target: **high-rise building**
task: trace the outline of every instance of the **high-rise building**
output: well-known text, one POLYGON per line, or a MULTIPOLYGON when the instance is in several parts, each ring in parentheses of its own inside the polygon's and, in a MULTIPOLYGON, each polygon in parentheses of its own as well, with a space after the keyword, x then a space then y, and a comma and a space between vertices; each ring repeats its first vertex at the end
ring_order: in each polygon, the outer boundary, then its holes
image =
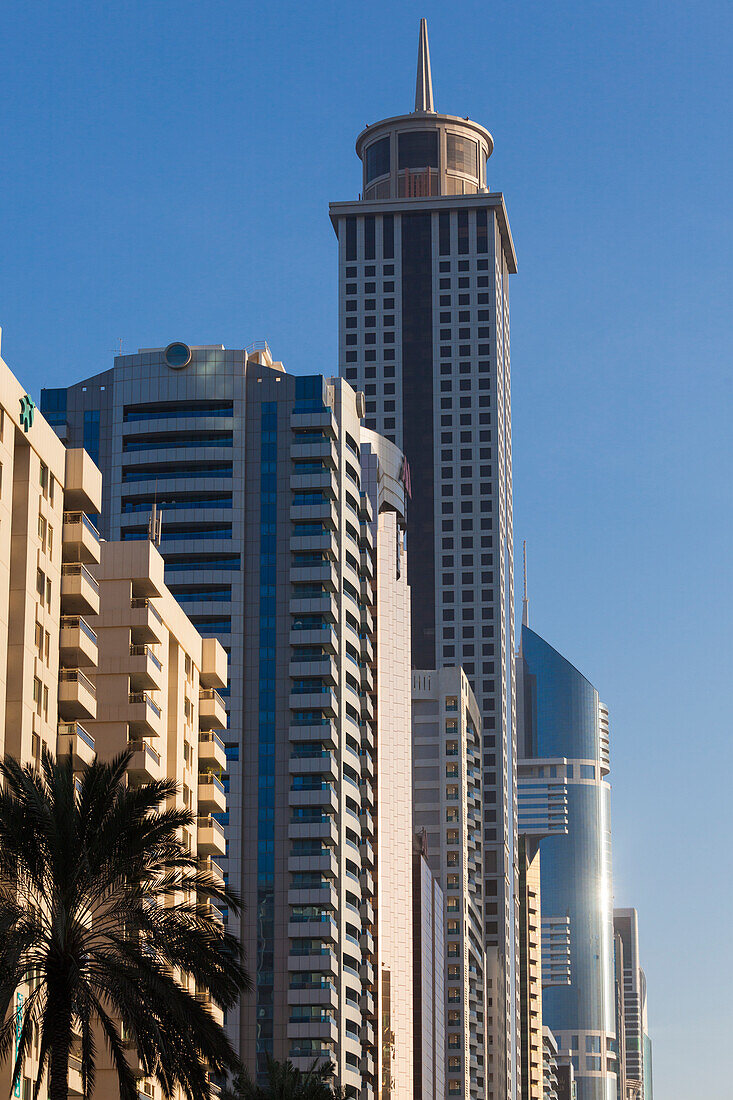
POLYGON ((592 684, 524 621, 517 663, 517 686, 519 742, 520 827, 545 817, 539 828, 546 834, 540 839, 543 959, 543 1020, 557 1040, 559 1056, 572 1059, 578 1100, 612 1100, 616 1097, 617 1065, 613 980, 614 952, 612 908, 608 713, 592 684))
POLYGON ((413 771, 414 828, 424 834, 428 861, 445 895, 445 1035, 446 1061, 445 1096, 468 1100, 483 1100, 487 1065, 487 977, 483 943, 481 758, 480 713, 465 672, 456 666, 412 673, 413 771))
POLYGON ((414 1004, 414 1100, 442 1100, 445 1096, 445 1017, 444 958, 445 942, 444 894, 427 858, 427 838, 425 832, 415 835, 413 852, 414 1004))
MULTIPOLYGON (((70 725, 68 747, 78 764, 86 763, 95 751, 101 759, 109 759, 127 749, 132 751, 127 782, 134 785, 164 778, 176 780, 177 792, 167 805, 193 812, 194 825, 182 831, 184 844, 206 871, 223 883, 223 872, 216 861, 225 851, 224 829, 214 815, 226 812, 226 792, 221 777, 226 768, 225 745, 216 732, 226 725, 224 702, 218 691, 227 688, 227 658, 217 639, 201 637, 163 582, 163 559, 151 541, 102 542, 99 565, 91 566, 99 586, 100 607, 95 626, 98 654, 95 681, 97 701, 96 716, 88 713, 70 725)), ((116 1070, 100 1034, 98 1044, 96 1095, 110 1099, 119 1094, 116 1070)), ((143 1066, 135 1064, 139 1093, 150 1100, 164 1100, 158 1082, 143 1076, 143 1066)), ((224 1013, 205 987, 192 986, 187 978, 189 990, 221 1024, 224 1013)), ((77 629, 80 658, 92 640, 89 629, 80 616, 77 626, 62 624, 62 633, 77 629)), ((216 920, 224 917, 208 899, 206 903, 216 920)), ((72 1070, 78 1075, 76 1059, 72 1057, 72 1070)), ((65 738, 59 737, 59 752, 65 738)))
POLYGON ((516 1095, 515 1035, 519 1010, 516 976, 515 886, 516 824, 513 640, 513 557, 508 276, 516 270, 516 259, 502 194, 488 190, 485 166, 494 144, 486 128, 465 118, 435 112, 426 27, 421 22, 415 111, 372 123, 357 137, 356 150, 363 167, 362 191, 357 201, 332 203, 329 213, 338 239, 340 369, 345 378, 366 396, 366 424, 393 440, 404 452, 411 472, 410 535, 420 552, 411 556, 409 580, 413 594, 412 660, 416 669, 463 666, 477 699, 481 715, 484 831, 484 937, 492 1002, 485 1021, 489 1044, 485 1096, 503 1100, 516 1095))
POLYGON ((412 1100, 412 927, 409 589, 407 585, 404 462, 398 447, 362 426, 362 400, 342 379, 288 376, 263 345, 248 351, 175 344, 115 358, 113 368, 66 390, 44 391, 43 404, 63 438, 96 448, 105 481, 100 524, 106 537, 126 543, 147 540, 152 508, 162 513, 161 549, 167 586, 203 637, 219 637, 229 655, 228 728, 222 731, 227 756, 228 813, 219 816, 229 842, 221 867, 247 907, 240 929, 256 988, 226 1021, 246 1065, 262 1072, 268 1054, 307 1067, 317 1055, 332 1056, 347 1094, 412 1100))
POLYGON ((545 1085, 542 998, 541 903, 541 881, 539 839, 520 832, 518 843, 519 975, 521 1029, 520 1034, 520 1095, 523 1100, 548 1100, 545 1085))
MULTIPOLYGON (((95 615, 99 608, 99 588, 89 568, 99 558, 99 537, 88 516, 99 509, 101 482, 99 471, 83 452, 66 449, 4 361, 0 358, 0 756, 11 755, 23 765, 39 766, 44 748, 54 754, 69 747, 68 732, 78 714, 94 714, 97 698, 93 681, 86 674, 96 662, 96 644, 79 641, 79 615, 95 615)), ((8 1096, 29 1097, 38 1075, 38 1044, 31 1045, 15 1090, 10 1087, 14 1050, 0 1065, 0 1086, 8 1096)), ((17 1023, 21 1023, 29 990, 26 984, 15 991, 13 1007, 17 1023)), ((71 1066, 68 1094, 82 1096, 81 1079, 71 1066)), ((95 632, 84 622, 92 640, 95 632)))
POLYGON ((620 943, 616 955, 618 970, 617 976, 622 995, 622 1014, 624 1029, 625 1083, 627 1091, 622 1100, 653 1100, 651 1039, 648 1032, 646 976, 639 962, 638 914, 635 908, 614 909, 613 918, 616 937, 620 943))

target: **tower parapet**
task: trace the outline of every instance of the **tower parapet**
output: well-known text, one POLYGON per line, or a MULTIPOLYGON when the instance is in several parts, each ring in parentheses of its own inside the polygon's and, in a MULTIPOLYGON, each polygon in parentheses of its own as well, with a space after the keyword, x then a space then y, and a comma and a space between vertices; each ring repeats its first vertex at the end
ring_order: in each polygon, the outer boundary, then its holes
POLYGON ((434 112, 432 82, 426 20, 422 19, 420 28, 415 104, 414 113, 389 118, 366 127, 357 138, 356 151, 363 164, 362 199, 375 200, 473 194, 487 190, 486 163, 493 150, 493 137, 483 126, 468 119, 434 112))

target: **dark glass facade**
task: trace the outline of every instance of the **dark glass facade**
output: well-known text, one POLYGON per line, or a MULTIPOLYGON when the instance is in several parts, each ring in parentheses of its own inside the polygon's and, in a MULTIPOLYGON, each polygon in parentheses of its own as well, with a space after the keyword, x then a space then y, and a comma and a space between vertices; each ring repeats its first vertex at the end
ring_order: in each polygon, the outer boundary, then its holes
POLYGON ((402 215, 402 407, 411 411, 403 420, 403 448, 411 469, 413 492, 408 514, 411 552, 408 565, 408 580, 413 592, 420 593, 412 608, 412 664, 418 668, 432 668, 436 665, 435 630, 434 492, 433 383, 431 239, 431 215, 427 213, 402 215))

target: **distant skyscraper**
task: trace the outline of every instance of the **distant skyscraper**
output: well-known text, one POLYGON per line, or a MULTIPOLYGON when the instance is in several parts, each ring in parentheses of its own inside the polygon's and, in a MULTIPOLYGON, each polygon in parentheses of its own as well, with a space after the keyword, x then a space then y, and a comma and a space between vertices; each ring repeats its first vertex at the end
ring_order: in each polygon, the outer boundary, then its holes
POLYGON ((445 946, 444 894, 427 858, 427 841, 424 833, 415 837, 413 856, 414 968, 414 1100, 443 1100, 445 1093, 445 946))
POLYGON ((67 390, 44 391, 43 404, 62 438, 95 445, 105 480, 100 522, 104 536, 123 542, 148 539, 150 510, 160 508, 166 584, 203 637, 219 637, 229 653, 228 728, 221 732, 226 748, 228 811, 222 818, 229 841, 221 868, 247 907, 240 929, 256 987, 227 1021, 246 1065, 263 1070, 267 1053, 308 1067, 315 1055, 331 1056, 348 1096, 412 1100, 412 839, 409 596, 406 560, 404 462, 398 447, 361 426, 362 401, 342 379, 288 376, 265 347, 248 351, 175 344, 115 358, 114 367, 67 390))
POLYGON ((621 943, 621 950, 616 953, 623 973, 617 976, 622 984, 623 1006, 626 1095, 622 1100, 653 1100, 651 1040, 648 1033, 646 977, 639 961, 638 916, 636 909, 614 909, 613 917, 616 934, 621 943))
POLYGON ((519 728, 520 829, 543 814, 556 828, 540 840, 543 955, 543 1022, 552 1030, 561 1056, 570 1057, 574 1066, 578 1100, 615 1100, 617 1065, 613 979, 614 959, 612 904, 608 713, 588 679, 524 623, 517 663, 517 688, 519 728))
POLYGON ((516 824, 513 639, 513 554, 508 283, 517 263, 502 194, 488 191, 485 166, 494 146, 490 133, 479 124, 434 110, 426 25, 421 22, 415 111, 369 125, 357 138, 356 151, 363 163, 363 188, 358 201, 333 203, 329 209, 339 244, 339 359, 342 374, 366 397, 366 424, 390 438, 404 451, 409 464, 412 493, 410 505, 410 582, 413 598, 413 664, 417 669, 463 666, 479 703, 483 754, 484 876, 484 929, 491 1005, 486 1018, 490 1055, 484 1095, 499 1100, 516 1096, 515 1034, 519 1008, 516 986, 516 917, 514 913, 516 824))
POLYGON ((483 921, 483 900, 480 888, 483 866, 482 838, 480 713, 467 679, 461 668, 453 667, 412 673, 413 741, 413 791, 415 828, 424 832, 428 861, 442 888, 446 901, 445 988, 446 1097, 464 1100, 483 1100, 487 1068, 486 999, 486 965, 482 939, 483 921))

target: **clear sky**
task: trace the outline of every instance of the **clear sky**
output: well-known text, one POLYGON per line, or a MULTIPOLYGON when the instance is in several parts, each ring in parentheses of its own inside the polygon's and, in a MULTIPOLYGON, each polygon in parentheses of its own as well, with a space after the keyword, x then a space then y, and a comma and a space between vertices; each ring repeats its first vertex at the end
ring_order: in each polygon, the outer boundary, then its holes
POLYGON ((657 1100, 730 1099, 731 984, 733 980, 731 857, 731 413, 733 8, 722 0, 586 0, 333 3, 130 0, 98 2, 4 0, 0 13, 0 310, 4 358, 35 395, 106 368, 121 337, 125 351, 179 340, 241 347, 265 337, 291 372, 336 372, 336 252, 327 202, 355 198, 361 183, 353 142, 364 123, 412 109, 419 16, 428 16, 436 107, 486 124, 495 138, 489 186, 504 191, 521 268, 512 286, 515 526, 518 546, 528 540, 532 625, 596 683, 612 714, 615 902, 638 907, 653 1040, 657 1100))

